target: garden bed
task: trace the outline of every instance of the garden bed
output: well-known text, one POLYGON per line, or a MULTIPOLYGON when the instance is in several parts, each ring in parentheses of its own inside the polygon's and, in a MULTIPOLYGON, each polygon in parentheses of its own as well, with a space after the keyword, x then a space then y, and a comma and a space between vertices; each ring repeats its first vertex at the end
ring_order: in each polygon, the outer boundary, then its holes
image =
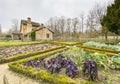
POLYGON ((118 45, 112 45, 108 44, 110 45, 107 44, 98 42, 89 41, 83 44, 83 46, 85 46, 94 47, 99 50, 103 49, 105 51, 119 53, 120 51, 120 46, 118 45))
POLYGON ((37 55, 51 51, 53 51, 57 49, 61 49, 66 47, 64 46, 57 46, 49 49, 41 50, 33 52, 28 52, 24 54, 14 55, 16 56, 11 56, 6 58, 2 58, 0 59, 0 63, 4 63, 14 61, 21 59, 28 58, 26 57, 31 57, 37 55))
POLYGON ((15 62, 9 64, 10 69, 11 69, 17 72, 24 74, 33 78, 39 79, 43 79, 41 80, 46 81, 53 84, 53 83, 56 84, 99 84, 103 83, 108 84, 119 84, 120 80, 119 77, 120 79, 120 75, 119 73, 120 71, 112 70, 110 68, 111 64, 113 64, 110 56, 109 58, 105 53, 96 53, 92 54, 87 52, 85 52, 81 49, 76 47, 70 47, 70 49, 66 51, 63 50, 66 49, 67 48, 61 49, 60 49, 46 53, 36 56, 15 62), (33 60, 37 60, 37 59, 45 56, 46 57, 47 55, 47 59, 49 59, 53 57, 56 57, 58 52, 62 52, 63 55, 64 57, 65 55, 65 58, 73 60, 77 65, 78 69, 79 69, 79 73, 77 74, 75 78, 71 78, 64 74, 57 74, 59 73, 52 74, 47 70, 41 69, 43 70, 38 70, 35 68, 30 67, 24 68, 23 68, 22 64, 26 62, 31 59, 33 60), (94 81, 95 82, 87 81, 89 80, 85 78, 87 77, 84 77, 82 70, 82 66, 84 61, 86 60, 84 59, 87 59, 90 58, 96 61, 96 62, 98 66, 98 80, 94 81), (113 73, 116 76, 114 77, 113 78, 113 73), (61 51, 65 51, 63 52, 61 51), (54 54, 56 55, 53 55, 54 54))
POLYGON ((54 47, 58 46, 56 45, 47 43, 43 43, 41 44, 34 44, 30 45, 18 46, 5 47, 1 47, 0 50, 0 58, 5 58, 11 56, 18 55, 16 54, 21 54, 34 51, 42 50, 54 47))
POLYGON ((14 71, 18 72, 30 77, 37 79, 43 79, 41 80, 46 81, 53 84, 53 83, 56 84, 77 84, 74 80, 70 78, 65 75, 56 74, 52 74, 49 72, 45 70, 42 70, 38 71, 37 69, 30 67, 26 68, 22 68, 21 64, 29 60, 30 59, 34 59, 35 60, 41 57, 48 56, 48 57, 52 55, 63 51, 67 49, 68 48, 62 48, 64 49, 59 49, 55 51, 53 51, 43 54, 29 58, 26 58, 26 59, 15 62, 9 64, 10 69, 14 71))
POLYGON ((113 56, 119 53, 120 53, 120 51, 116 50, 105 49, 103 48, 99 48, 87 46, 82 46, 78 45, 78 47, 80 47, 84 49, 86 51, 93 52, 91 53, 98 52, 103 52, 104 54, 104 52, 109 56, 113 56))

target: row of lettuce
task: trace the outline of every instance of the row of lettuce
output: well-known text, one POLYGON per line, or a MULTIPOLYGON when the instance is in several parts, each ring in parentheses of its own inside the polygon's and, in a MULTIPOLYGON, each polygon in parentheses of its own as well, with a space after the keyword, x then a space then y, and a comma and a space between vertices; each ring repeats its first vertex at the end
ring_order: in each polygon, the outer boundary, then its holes
POLYGON ((97 48, 110 49, 108 50, 112 49, 110 50, 116 50, 120 51, 120 45, 118 44, 119 45, 115 45, 107 44, 98 42, 88 41, 90 42, 86 42, 82 45, 85 46, 89 46, 97 48))
POLYGON ((89 41, 91 42, 86 42, 81 45, 77 45, 77 46, 82 48, 86 51, 94 53, 95 52, 101 52, 105 53, 109 56, 113 56, 119 53, 120 53, 120 49, 119 51, 120 45, 112 45, 108 44, 110 45, 103 43, 95 42, 89 41), (113 46, 113 48, 111 47, 108 46, 113 46))

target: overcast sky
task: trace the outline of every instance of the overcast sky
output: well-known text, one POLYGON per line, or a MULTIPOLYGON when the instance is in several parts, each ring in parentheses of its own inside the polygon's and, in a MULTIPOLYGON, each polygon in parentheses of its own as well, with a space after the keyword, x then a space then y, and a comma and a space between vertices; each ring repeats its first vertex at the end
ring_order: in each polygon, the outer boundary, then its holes
POLYGON ((44 23, 51 17, 57 16, 60 17, 58 16, 74 17, 78 17, 82 11, 83 12, 86 14, 88 13, 90 9, 94 6, 96 2, 101 3, 101 4, 109 1, 111 0, 0 0, 0 22, 2 29, 2 31, 8 31, 9 27, 10 29, 12 24, 11 20, 14 19, 18 19, 19 22, 19 24, 21 19, 27 19, 27 17, 31 17, 32 21, 35 21, 40 23, 44 23))

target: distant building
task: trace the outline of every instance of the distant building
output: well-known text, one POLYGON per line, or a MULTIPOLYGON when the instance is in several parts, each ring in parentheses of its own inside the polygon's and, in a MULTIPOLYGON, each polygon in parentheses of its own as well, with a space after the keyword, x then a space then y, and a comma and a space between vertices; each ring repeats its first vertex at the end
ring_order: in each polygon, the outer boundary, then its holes
POLYGON ((52 40, 53 38, 53 31, 52 31, 44 26, 43 24, 40 24, 36 22, 32 22, 31 19, 32 18, 27 18, 27 20, 21 20, 20 29, 20 33, 24 34, 23 35, 23 39, 27 40, 31 40, 31 36, 30 38, 31 34, 30 36, 31 32, 35 32, 35 36, 36 40, 52 40))

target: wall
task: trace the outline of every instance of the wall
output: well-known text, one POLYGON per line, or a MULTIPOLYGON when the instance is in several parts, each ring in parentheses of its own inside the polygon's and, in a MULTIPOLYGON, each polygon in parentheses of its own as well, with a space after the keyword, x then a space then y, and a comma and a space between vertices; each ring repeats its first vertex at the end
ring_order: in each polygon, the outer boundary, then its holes
POLYGON ((32 24, 30 23, 31 24, 27 23, 27 33, 28 33, 32 31, 32 24))
POLYGON ((36 40, 52 40, 53 38, 53 33, 46 28, 44 28, 38 31, 36 31, 36 40), (49 34, 49 38, 47 38, 47 34, 49 34))
POLYGON ((23 25, 22 23, 21 28, 22 26, 21 33, 26 34, 27 30, 26 32, 27 28, 27 25, 23 25))

